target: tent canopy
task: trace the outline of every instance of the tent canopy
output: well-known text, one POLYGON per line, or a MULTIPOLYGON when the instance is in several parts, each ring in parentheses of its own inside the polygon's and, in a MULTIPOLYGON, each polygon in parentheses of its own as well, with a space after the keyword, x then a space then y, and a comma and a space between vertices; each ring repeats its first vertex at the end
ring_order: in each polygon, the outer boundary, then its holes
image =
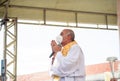
MULTIPOLYGON (((99 25, 117 25, 117 20, 116 13, 117 13, 116 9, 116 5, 117 1, 115 0, 10 0, 9 6, 7 10, 9 12, 7 12, 9 17, 18 17, 19 20, 33 20, 38 22, 36 23, 45 24, 49 24, 48 20, 49 21, 56 22, 61 22, 66 24, 64 25, 68 25, 72 24, 74 26, 78 26, 78 23, 96 24, 99 25)), ((0 17, 2 18, 4 16, 5 12, 5 8, 4 6, 0 6, 0 17)), ((0 1, 1 5, 5 5, 7 3, 1 4, 6 1, 6 2, 9 1, 9 0, 2 0, 0 1)))

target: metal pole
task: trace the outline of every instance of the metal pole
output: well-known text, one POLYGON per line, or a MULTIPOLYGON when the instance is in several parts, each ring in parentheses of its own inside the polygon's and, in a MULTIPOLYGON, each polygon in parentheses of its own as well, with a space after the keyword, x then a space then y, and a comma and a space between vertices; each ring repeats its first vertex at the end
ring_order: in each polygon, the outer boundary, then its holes
POLYGON ((6 40, 7 32, 7 26, 8 16, 7 18, 8 12, 8 8, 10 0, 6 0, 5 7, 5 12, 1 25, 2 26, 3 24, 4 28, 4 37, 3 35, 4 39, 3 37, 4 42, 4 46, 3 49, 4 47, 3 52, 3 59, 1 61, 1 77, 2 81, 6 81, 7 80, 6 73, 6 60, 7 62, 6 55, 6 50, 7 38, 6 40))
POLYGON ((117 59, 117 57, 109 57, 108 56, 107 61, 109 61, 111 72, 113 79, 115 78, 114 71, 114 63, 117 59))

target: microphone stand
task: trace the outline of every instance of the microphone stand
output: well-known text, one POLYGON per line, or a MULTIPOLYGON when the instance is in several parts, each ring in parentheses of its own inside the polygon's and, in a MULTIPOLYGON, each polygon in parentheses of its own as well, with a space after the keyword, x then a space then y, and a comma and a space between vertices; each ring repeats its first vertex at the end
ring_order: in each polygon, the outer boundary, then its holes
POLYGON ((107 62, 108 60, 110 65, 112 77, 112 81, 116 81, 113 79, 115 79, 114 70, 114 62, 118 59, 115 57, 108 57, 107 60, 107 62))

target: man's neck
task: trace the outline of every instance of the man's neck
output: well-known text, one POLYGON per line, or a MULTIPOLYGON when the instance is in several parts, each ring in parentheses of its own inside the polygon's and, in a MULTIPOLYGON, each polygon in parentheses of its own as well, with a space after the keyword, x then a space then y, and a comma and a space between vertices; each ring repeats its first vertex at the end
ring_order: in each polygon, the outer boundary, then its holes
POLYGON ((61 45, 64 46, 71 42, 74 42, 70 40, 71 41, 67 41, 65 44, 61 45))

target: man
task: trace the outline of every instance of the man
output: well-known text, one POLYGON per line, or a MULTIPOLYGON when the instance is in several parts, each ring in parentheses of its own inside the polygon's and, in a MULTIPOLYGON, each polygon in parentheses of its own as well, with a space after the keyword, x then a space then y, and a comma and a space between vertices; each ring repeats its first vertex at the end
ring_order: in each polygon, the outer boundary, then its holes
POLYGON ((85 81, 85 70, 84 57, 83 53, 81 49, 75 40, 74 41, 75 36, 74 32, 70 29, 64 29, 61 33, 58 39, 58 40, 61 45, 61 46, 56 43, 55 40, 52 40, 51 43, 52 50, 54 54, 53 53, 52 60, 52 64, 50 69, 51 73, 51 77, 53 78, 53 81, 85 81))

